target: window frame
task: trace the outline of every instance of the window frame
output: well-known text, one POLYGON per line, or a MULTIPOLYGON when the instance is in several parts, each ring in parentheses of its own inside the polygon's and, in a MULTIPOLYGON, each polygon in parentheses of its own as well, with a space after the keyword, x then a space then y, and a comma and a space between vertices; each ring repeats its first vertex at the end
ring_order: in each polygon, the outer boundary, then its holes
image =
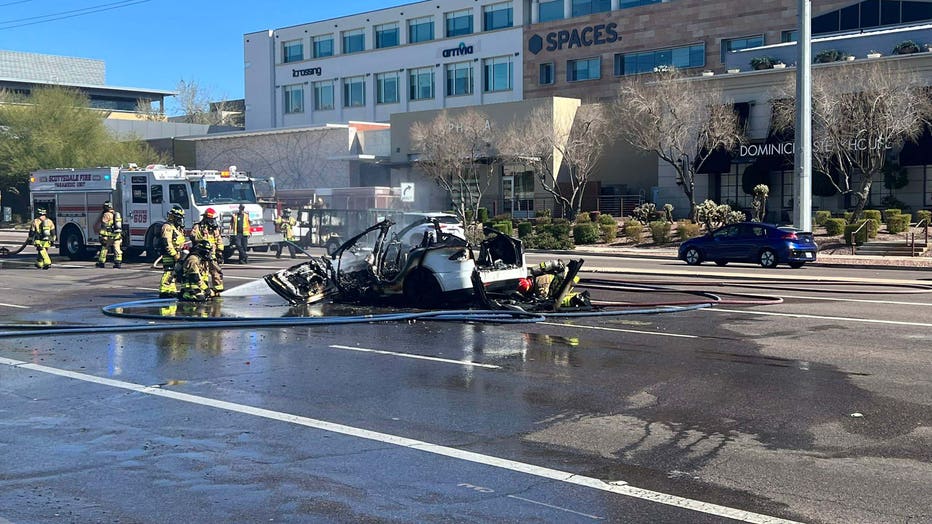
POLYGON ((514 27, 514 9, 512 0, 504 2, 500 2, 483 6, 483 31, 492 31, 514 27), (501 11, 507 11, 506 21, 503 22, 499 21, 496 25, 496 21, 499 17, 498 13, 501 11))
POLYGON ((332 32, 328 34, 318 35, 311 38, 312 52, 313 58, 323 58, 333 56, 335 55, 334 36, 332 32), (320 53, 323 42, 329 42, 329 53, 320 53))
POLYGON ((538 6, 538 19, 540 23, 565 19, 564 4, 563 0, 541 0, 538 6), (553 8, 555 14, 559 12, 559 16, 553 16, 549 15, 545 16, 544 8, 548 9, 553 8))
POLYGON ((721 62, 726 63, 726 58, 729 52, 750 48, 762 46, 766 44, 766 39, 764 34, 759 34, 757 35, 751 35, 740 37, 722 39, 721 44, 721 62), (747 41, 759 38, 760 40, 760 44, 754 45, 746 45, 742 47, 734 48, 730 47, 730 44, 737 41, 747 41))
POLYGON ((355 76, 342 78, 343 94, 343 108, 350 108, 365 107, 366 103, 366 87, 364 74, 355 76), (353 92, 358 89, 358 93, 353 92), (355 97, 356 94, 358 94, 358 98, 355 97))
POLYGON ((304 45, 303 39, 296 39, 282 42, 282 63, 292 63, 302 61, 304 60, 304 45), (300 56, 294 57, 289 54, 289 48, 299 47, 300 52, 300 56))
POLYGON ((316 81, 311 84, 314 95, 314 111, 326 111, 335 109, 335 81, 331 79, 329 80, 316 81), (329 88, 329 105, 321 103, 325 100, 322 95, 326 92, 326 88, 329 88))
POLYGON ((471 8, 467 8, 445 13, 444 18, 444 33, 446 38, 450 38, 470 35, 474 33, 474 16, 471 8), (460 32, 451 30, 450 24, 458 19, 462 19, 464 18, 468 20, 468 30, 460 32))
POLYGON ((396 71, 376 73, 376 104, 396 104, 401 102, 400 92, 401 86, 401 80, 399 72, 396 71), (386 78, 393 78, 395 86, 394 95, 395 95, 394 100, 386 99, 385 94, 386 90, 384 87, 386 78))
POLYGON ((283 110, 284 114, 299 114, 305 112, 304 101, 304 84, 291 84, 283 86, 283 110))
POLYGON ((415 101, 430 100, 435 98, 436 93, 434 68, 430 66, 424 67, 414 68, 409 69, 408 80, 409 78, 409 101, 415 101), (422 87, 421 82, 424 77, 429 77, 430 84, 429 88, 430 96, 418 96, 422 87))
POLYGON ((400 27, 397 21, 395 22, 389 22, 373 26, 375 49, 384 49, 398 46, 401 42, 400 37, 400 27), (383 35, 390 31, 394 31, 394 43, 390 43, 386 44, 382 42, 383 35))
POLYGON ((506 56, 491 57, 483 60, 483 92, 489 93, 510 91, 514 89, 514 62, 511 55, 504 55, 506 56), (503 61, 507 67, 507 87, 498 87, 495 82, 495 74, 498 67, 502 65, 503 61))
POLYGON ((572 83, 589 81, 601 79, 601 55, 597 56, 567 60, 567 65, 566 78, 568 83, 572 83), (587 72, 592 72, 591 64, 595 61, 596 67, 596 76, 589 76, 586 78, 578 78, 579 69, 574 66, 584 62, 589 64, 586 69, 587 72))
POLYGON ((365 51, 366 50, 365 39, 366 34, 365 29, 360 28, 358 29, 346 30, 341 32, 341 40, 342 46, 341 50, 342 54, 353 54, 365 51), (358 39, 361 46, 359 49, 354 48, 351 44, 358 39))
POLYGON ((419 17, 408 19, 408 43, 412 44, 431 41, 435 40, 435 25, 434 18, 431 14, 427 16, 419 17), (424 38, 415 36, 421 33, 420 27, 428 26, 429 36, 424 38))
POLYGON ((549 62, 540 63, 539 66, 538 85, 554 85, 556 76, 555 63, 553 61, 549 62), (546 66, 549 70, 549 81, 544 81, 544 69, 546 66))
MULTIPOLYGON (((618 77, 649 73, 657 66, 656 56, 660 53, 669 53, 671 57, 678 52, 685 52, 689 58, 689 64, 685 66, 675 66, 681 69, 687 69, 705 67, 706 61, 706 49, 704 41, 686 46, 648 50, 626 53, 616 53, 613 57, 614 76, 618 77), (626 67, 628 57, 636 64, 641 61, 646 62, 650 57, 650 65, 642 69, 636 65, 632 68, 626 67), (699 58, 698 63, 694 63, 692 59, 694 55, 699 58)), ((675 65, 671 63, 665 65, 675 65)))
POLYGON ((472 65, 473 61, 463 61, 446 64, 445 69, 446 81, 445 85, 446 89, 446 97, 470 96, 474 94, 474 71, 472 65), (463 71, 467 71, 467 76, 466 80, 468 84, 465 92, 456 92, 457 81, 461 80, 454 75, 459 71, 463 71))

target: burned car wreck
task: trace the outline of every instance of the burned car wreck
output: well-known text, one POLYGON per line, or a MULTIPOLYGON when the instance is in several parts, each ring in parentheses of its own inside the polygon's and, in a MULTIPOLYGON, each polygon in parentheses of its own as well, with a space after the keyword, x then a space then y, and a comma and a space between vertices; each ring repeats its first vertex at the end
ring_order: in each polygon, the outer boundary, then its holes
POLYGON ((394 303, 417 308, 431 308, 443 305, 480 305, 486 307, 502 307, 508 301, 554 301, 559 296, 558 305, 564 300, 582 261, 571 261, 569 266, 555 263, 528 271, 521 241, 491 228, 484 228, 482 241, 476 247, 459 236, 444 233, 436 220, 424 219, 399 229, 391 219, 385 219, 348 240, 328 256, 313 259, 265 276, 265 281, 272 290, 292 304, 309 304, 328 298, 335 301, 367 304, 394 303), (411 230, 426 223, 433 223, 416 244, 410 244, 411 230))

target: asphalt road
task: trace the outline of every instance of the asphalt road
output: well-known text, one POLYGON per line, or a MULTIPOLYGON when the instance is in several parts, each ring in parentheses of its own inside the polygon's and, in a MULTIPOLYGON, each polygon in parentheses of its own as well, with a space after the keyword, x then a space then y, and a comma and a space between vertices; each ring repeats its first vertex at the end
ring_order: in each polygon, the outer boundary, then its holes
MULTIPOLYGON (((641 313, 591 318, 554 318, 527 324, 428 322, 301 325, 208 329, 166 329, 163 322, 105 317, 101 306, 155 297, 159 273, 138 262, 117 270, 57 259, 52 271, 34 270, 27 252, 0 262, 0 308, 4 326, 92 326, 92 334, 4 335, 0 346, 0 522, 570 522, 780 522, 932 522, 932 350, 928 272, 807 267, 800 270, 735 265, 690 267, 672 260, 587 257, 583 283, 597 299, 634 304, 633 310, 700 300, 699 290, 720 296, 714 307, 658 314, 641 313)), ((220 305, 193 313, 280 318, 293 312, 270 296, 225 297, 220 305)), ((228 289, 291 263, 255 253, 249 266, 226 265, 228 289)), ((366 309, 311 309, 310 314, 365 314, 366 309)))

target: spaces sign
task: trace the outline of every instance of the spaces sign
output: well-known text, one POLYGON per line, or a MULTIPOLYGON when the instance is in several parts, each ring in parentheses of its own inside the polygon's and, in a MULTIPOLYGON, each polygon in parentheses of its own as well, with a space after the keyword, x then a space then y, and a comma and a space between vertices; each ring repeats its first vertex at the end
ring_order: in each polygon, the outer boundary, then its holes
POLYGON ((600 24, 567 30, 553 31, 544 36, 534 34, 528 41, 528 50, 535 55, 544 50, 549 52, 580 47, 587 47, 617 42, 622 39, 617 30, 617 23, 611 22, 606 24, 600 24))

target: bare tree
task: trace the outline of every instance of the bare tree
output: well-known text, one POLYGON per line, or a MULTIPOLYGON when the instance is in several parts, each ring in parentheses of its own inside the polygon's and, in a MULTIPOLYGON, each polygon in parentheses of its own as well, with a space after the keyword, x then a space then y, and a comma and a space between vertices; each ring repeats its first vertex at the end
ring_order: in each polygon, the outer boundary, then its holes
POLYGON ((411 129, 411 147, 417 154, 416 165, 450 195, 456 214, 465 225, 474 224, 477 219, 483 193, 488 189, 492 182, 491 169, 480 161, 488 160, 493 139, 488 117, 474 110, 468 110, 456 115, 451 115, 446 111, 441 112, 435 119, 428 123, 416 122, 411 129))
POLYGON ((211 102, 213 96, 209 89, 203 87, 195 81, 186 81, 181 79, 176 88, 178 94, 173 97, 172 104, 173 108, 172 113, 177 113, 185 123, 219 125, 225 125, 229 123, 230 114, 237 113, 229 101, 211 102))
MULTIPOLYGON (((885 167, 890 159, 890 150, 900 150, 905 141, 918 138, 930 116, 930 98, 919 75, 914 72, 897 70, 884 63, 871 62, 866 64, 847 64, 815 69, 812 80, 812 146, 813 176, 825 176, 839 193, 855 196, 854 221, 859 218, 868 200, 873 182, 878 176, 882 177, 885 167), (831 173, 841 173, 840 180, 835 180, 831 173)), ((774 102, 776 127, 792 130, 795 126, 795 75, 790 75, 783 93, 774 102)))
POLYGON ((675 170, 690 204, 689 217, 694 220, 696 215, 696 175, 717 149, 731 151, 745 139, 739 120, 731 105, 727 104, 723 93, 716 82, 698 77, 688 78, 674 68, 652 75, 642 75, 628 78, 623 81, 614 105, 615 119, 620 122, 619 131, 623 139, 638 149, 654 153, 675 170))
POLYGON ((506 130, 499 142, 499 150, 502 156, 512 161, 525 164, 533 169, 542 188, 550 194, 561 208, 563 217, 572 218, 581 211, 582 201, 586 187, 611 136, 608 129, 608 118, 604 107, 600 104, 581 105, 576 112, 554 112, 551 106, 538 106, 527 119, 515 122, 506 130))

